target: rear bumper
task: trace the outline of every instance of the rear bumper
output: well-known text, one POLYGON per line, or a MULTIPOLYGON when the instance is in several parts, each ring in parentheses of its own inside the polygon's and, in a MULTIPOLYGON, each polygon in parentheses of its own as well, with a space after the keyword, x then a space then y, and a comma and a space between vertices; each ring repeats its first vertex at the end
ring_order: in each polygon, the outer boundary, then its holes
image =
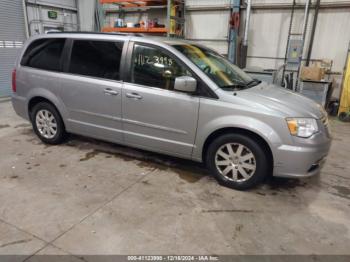
POLYGON ((29 120, 29 116, 28 116, 26 100, 24 97, 21 97, 15 94, 13 94, 11 99, 13 107, 16 113, 20 116, 28 120, 29 120))
POLYGON ((309 177, 315 175, 319 173, 325 161, 330 149, 331 143, 331 139, 328 135, 324 134, 318 134, 317 137, 312 140, 309 140, 307 144, 302 145, 299 143, 296 145, 282 145, 277 148, 274 155, 275 162, 273 175, 280 177, 287 177, 292 178, 309 177))

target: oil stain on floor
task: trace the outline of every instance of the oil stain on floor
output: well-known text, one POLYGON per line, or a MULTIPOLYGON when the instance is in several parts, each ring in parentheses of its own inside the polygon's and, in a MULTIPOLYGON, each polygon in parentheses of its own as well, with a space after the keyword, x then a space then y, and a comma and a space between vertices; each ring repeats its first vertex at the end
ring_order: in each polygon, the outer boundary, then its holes
POLYGON ((350 200, 350 188, 342 186, 333 186, 334 189, 337 190, 337 193, 332 193, 335 195, 340 197, 345 198, 350 200))
POLYGON ((87 152, 83 158, 80 158, 79 162, 80 161, 85 161, 89 160, 99 154, 101 152, 96 151, 98 150, 94 150, 90 152, 87 152))
MULTIPOLYGON (((163 171, 168 170, 172 171, 178 175, 182 180, 184 180, 189 183, 194 183, 198 181, 209 174, 208 173, 201 164, 186 160, 174 158, 167 156, 126 147, 99 141, 87 138, 85 143, 81 143, 81 141, 72 140, 68 142, 68 146, 77 147, 80 149, 93 149, 90 151, 86 152, 84 156, 78 160, 81 162, 87 161, 101 154, 106 154, 105 158, 111 158, 113 157, 121 159, 124 161, 135 161, 135 163, 138 167, 146 169, 150 171, 157 170, 163 171)), ((86 138, 77 138, 80 140, 86 138)))
MULTIPOLYGON (((202 164, 191 161, 168 156, 137 149, 93 139, 75 135, 71 135, 70 139, 64 144, 61 146, 68 146, 87 151, 84 156, 79 159, 80 162, 88 161, 103 153, 105 158, 116 158, 121 159, 124 161, 133 161, 136 165, 149 171, 157 170, 164 171, 168 170, 177 174, 180 178, 188 183, 196 183, 204 177, 209 176, 209 173, 202 164)), ((294 180, 273 178, 266 182, 268 186, 264 191, 260 187, 260 191, 256 194, 266 195, 271 194, 276 194, 281 191, 286 191, 293 193, 295 189, 306 186, 307 183, 298 180, 294 180)), ((344 197, 349 197, 349 194, 344 194, 344 189, 340 194, 344 197)), ((24 131, 32 131, 31 129, 23 128, 24 131)))

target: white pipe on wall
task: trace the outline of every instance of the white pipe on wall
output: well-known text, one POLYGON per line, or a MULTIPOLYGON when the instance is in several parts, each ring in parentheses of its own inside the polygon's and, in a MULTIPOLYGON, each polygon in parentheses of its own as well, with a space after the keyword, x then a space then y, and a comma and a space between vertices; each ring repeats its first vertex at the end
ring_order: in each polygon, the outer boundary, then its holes
POLYGON ((80 26, 79 30, 84 31, 94 31, 94 20, 96 4, 95 0, 77 0, 78 18, 80 26))
POLYGON ((249 23, 251 11, 251 0, 247 0, 246 2, 247 4, 246 15, 245 24, 245 28, 243 41, 243 45, 246 46, 248 45, 248 37, 249 27, 249 23))
POLYGON ((24 15, 25 31, 26 38, 30 37, 29 36, 28 18, 27 14, 27 10, 25 0, 22 0, 23 11, 24 15))
POLYGON ((308 20, 309 8, 310 4, 310 0, 307 0, 306 3, 304 15, 303 28, 302 26, 303 30, 303 41, 305 41, 305 37, 307 28, 308 20))

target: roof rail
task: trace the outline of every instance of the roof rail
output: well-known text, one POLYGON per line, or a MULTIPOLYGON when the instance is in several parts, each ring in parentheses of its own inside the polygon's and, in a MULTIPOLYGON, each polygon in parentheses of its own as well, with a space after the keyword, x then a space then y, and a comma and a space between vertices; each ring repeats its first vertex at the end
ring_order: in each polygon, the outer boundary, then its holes
POLYGON ((107 35, 122 35, 127 36, 127 35, 143 37, 145 35, 138 33, 127 33, 109 32, 99 32, 81 31, 66 31, 58 32, 54 31, 50 31, 46 33, 49 34, 95 34, 100 35, 98 34, 107 35))

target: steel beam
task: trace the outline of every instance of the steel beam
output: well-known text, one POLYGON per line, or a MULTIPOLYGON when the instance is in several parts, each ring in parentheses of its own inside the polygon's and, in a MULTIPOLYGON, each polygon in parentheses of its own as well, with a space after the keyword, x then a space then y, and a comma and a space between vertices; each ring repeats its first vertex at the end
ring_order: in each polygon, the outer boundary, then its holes
MULTIPOLYGON (((228 5, 214 6, 215 5, 187 5, 186 10, 189 11, 230 11, 232 6, 228 5)), ((276 4, 252 4, 251 9, 254 10, 275 10, 273 9, 280 10, 286 9, 288 10, 292 9, 292 5, 288 3, 284 4, 285 3, 280 3, 276 4)), ((350 1, 346 1, 342 2, 338 2, 334 3, 330 2, 323 3, 318 7, 321 9, 337 9, 350 8, 350 1)), ((303 4, 297 4, 294 9, 305 9, 305 5, 303 4)), ((310 4, 310 9, 315 9, 317 5, 313 4, 311 6, 310 4)), ((242 5, 241 4, 240 9, 247 9, 246 5, 242 5)))
MULTIPOLYGON (((229 24, 228 35, 228 59, 233 63, 237 64, 237 45, 238 41, 237 40, 238 38, 239 28, 236 28, 229 24)), ((240 0, 231 0, 231 15, 235 14, 239 14, 240 10, 240 0)))

